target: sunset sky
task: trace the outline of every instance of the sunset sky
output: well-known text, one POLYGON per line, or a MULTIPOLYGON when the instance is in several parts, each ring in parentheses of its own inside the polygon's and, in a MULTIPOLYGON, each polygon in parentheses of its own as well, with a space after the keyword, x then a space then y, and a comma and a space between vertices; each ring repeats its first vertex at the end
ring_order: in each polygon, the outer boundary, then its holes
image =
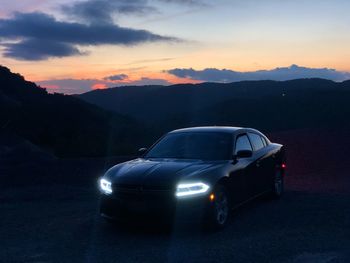
POLYGON ((193 0, 49 0, 14 0, 10 1, 2 0, 0 11, 0 64, 8 67, 14 72, 18 72, 52 92, 81 93, 93 89, 125 85, 166 84, 210 81, 227 82, 245 80, 268 79, 282 80, 303 77, 322 77, 338 81, 350 79, 350 36, 349 32, 350 20, 350 0, 219 0, 215 1, 193 0))

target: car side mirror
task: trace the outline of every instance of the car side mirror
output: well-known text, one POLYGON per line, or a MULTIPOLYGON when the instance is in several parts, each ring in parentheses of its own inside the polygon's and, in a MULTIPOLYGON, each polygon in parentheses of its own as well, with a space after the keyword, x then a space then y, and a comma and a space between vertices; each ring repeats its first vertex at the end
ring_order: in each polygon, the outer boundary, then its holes
POLYGON ((138 151, 138 155, 141 156, 142 156, 147 152, 147 148, 140 148, 138 151))
POLYGON ((253 153, 251 150, 241 150, 237 152, 235 156, 237 158, 248 158, 252 157, 253 153))

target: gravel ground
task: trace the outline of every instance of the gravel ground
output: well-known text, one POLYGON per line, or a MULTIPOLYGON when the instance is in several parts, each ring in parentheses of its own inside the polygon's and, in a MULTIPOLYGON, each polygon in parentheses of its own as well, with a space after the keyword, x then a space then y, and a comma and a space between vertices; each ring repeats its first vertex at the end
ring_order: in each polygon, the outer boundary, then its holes
MULTIPOLYGON (((235 212, 228 227, 221 232, 213 233, 203 231, 194 224, 176 224, 171 228, 145 224, 136 225, 112 225, 101 220, 98 214, 98 193, 91 184, 85 185, 74 184, 34 185, 17 187, 15 193, 9 189, 2 191, 1 200, 0 234, 1 238, 0 262, 350 262, 350 195, 343 191, 347 182, 348 173, 340 172, 345 178, 344 182, 337 181, 340 188, 339 192, 336 191, 336 185, 322 184, 318 180, 314 187, 309 190, 305 188, 315 176, 305 177, 304 184, 301 178, 287 180, 287 191, 284 197, 279 201, 257 200, 235 212)), ((323 174, 320 178, 328 179, 323 174)))
POLYGON ((342 160, 341 165, 323 165, 323 169, 314 169, 310 165, 304 170, 298 165, 302 160, 292 159, 289 166, 290 173, 286 181, 286 192, 283 198, 277 201, 257 200, 234 212, 227 228, 219 232, 204 232, 195 224, 176 223, 170 229, 156 224, 124 225, 111 225, 100 218, 98 214, 98 193, 95 186, 96 178, 106 166, 102 160, 90 160, 56 161, 48 164, 32 165, 1 167, 0 202, 0 262, 280 262, 292 263, 307 262, 325 263, 332 262, 350 262, 350 179, 348 162, 342 160), (20 180, 25 172, 27 180, 20 180))

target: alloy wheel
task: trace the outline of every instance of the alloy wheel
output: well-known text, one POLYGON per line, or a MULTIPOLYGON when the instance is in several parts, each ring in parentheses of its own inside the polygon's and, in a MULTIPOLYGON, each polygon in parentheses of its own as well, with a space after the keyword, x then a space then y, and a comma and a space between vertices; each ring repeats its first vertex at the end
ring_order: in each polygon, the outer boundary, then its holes
POLYGON ((219 191, 217 194, 215 202, 216 220, 219 225, 224 225, 226 222, 228 218, 229 210, 228 198, 225 192, 223 191, 219 191))

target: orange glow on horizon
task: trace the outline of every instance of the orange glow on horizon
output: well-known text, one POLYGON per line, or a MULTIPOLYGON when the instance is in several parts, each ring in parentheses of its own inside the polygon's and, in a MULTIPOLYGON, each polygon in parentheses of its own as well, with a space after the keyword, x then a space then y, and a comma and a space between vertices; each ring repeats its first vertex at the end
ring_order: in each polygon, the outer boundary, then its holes
POLYGON ((41 87, 46 89, 49 90, 58 90, 61 88, 57 85, 46 85, 43 87, 41 87))
POLYGON ((105 89, 109 88, 105 85, 107 84, 102 83, 99 83, 95 84, 91 87, 93 90, 100 89, 105 89))

